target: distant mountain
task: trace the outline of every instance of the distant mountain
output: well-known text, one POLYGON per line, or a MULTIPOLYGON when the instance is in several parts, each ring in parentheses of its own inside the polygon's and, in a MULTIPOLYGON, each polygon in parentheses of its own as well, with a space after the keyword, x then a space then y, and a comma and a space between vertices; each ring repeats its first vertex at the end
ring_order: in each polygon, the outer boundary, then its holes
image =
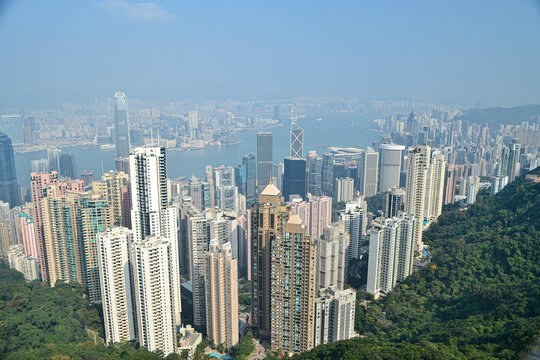
MULTIPOLYGON (((355 329, 365 337, 321 346, 294 358, 303 359, 520 359, 528 350, 529 346, 540 334, 540 184, 522 177, 508 185, 494 197, 484 196, 476 203, 463 210, 444 212, 424 235, 424 242, 429 245, 433 255, 431 263, 421 271, 412 275, 393 292, 365 307, 358 300, 355 329)), ((532 172, 540 176, 540 168, 532 172)))
POLYGON ((540 105, 530 104, 532 105, 526 105, 508 108, 499 107, 480 109, 468 109, 463 111, 463 115, 456 118, 464 121, 465 122, 477 124, 488 124, 497 127, 501 124, 505 124, 518 125, 527 120, 529 123, 538 121, 540 114, 540 105))

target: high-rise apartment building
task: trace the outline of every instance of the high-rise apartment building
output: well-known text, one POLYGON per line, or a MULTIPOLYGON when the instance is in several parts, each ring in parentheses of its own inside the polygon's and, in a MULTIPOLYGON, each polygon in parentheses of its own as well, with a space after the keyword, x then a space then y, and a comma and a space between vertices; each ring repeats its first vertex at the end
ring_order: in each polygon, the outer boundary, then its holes
POLYGON ((38 260, 39 258, 39 246, 37 232, 37 227, 32 216, 27 213, 21 213, 18 218, 18 225, 23 243, 24 255, 32 257, 38 260))
POLYGON ((379 161, 379 153, 370 148, 363 152, 362 152, 357 170, 358 172, 358 189, 361 195, 363 195, 368 198, 377 194, 378 169, 379 161))
POLYGON ((132 288, 133 283, 132 264, 130 260, 130 249, 134 239, 133 232, 126 228, 116 227, 107 230, 97 235, 99 268, 102 303, 106 343, 125 342, 137 339, 137 322, 135 302, 134 298, 135 294, 132 288))
POLYGON ((20 204, 19 188, 17 183, 16 172, 12 140, 5 133, 0 133, 0 201, 8 202, 11 208, 20 204))
POLYGON ((171 241, 167 238, 151 235, 142 240, 134 240, 131 257, 133 262, 135 303, 137 308, 138 336, 140 345, 151 351, 161 350, 165 356, 176 351, 177 344, 176 333, 175 309, 176 295, 174 291, 173 281, 175 264, 171 263, 172 253, 171 241))
POLYGON ((355 335, 354 330, 355 315, 356 293, 353 289, 342 290, 330 287, 321 290, 321 296, 315 300, 315 333, 314 346, 344 340, 351 338, 355 335))
POLYGON ((383 144, 379 146, 380 158, 379 181, 379 192, 385 192, 394 187, 399 187, 399 183, 401 168, 402 153, 405 149, 405 147, 401 145, 391 144, 383 144))
POLYGON ((277 238, 282 236, 283 228, 285 223, 288 219, 291 212, 290 208, 283 200, 281 193, 273 184, 269 184, 261 193, 259 197, 259 202, 253 205, 251 209, 251 227, 252 231, 251 238, 251 267, 252 289, 252 325, 258 330, 260 337, 270 339, 271 323, 271 306, 272 286, 271 274, 272 270, 271 263, 272 244, 277 238))
POLYGON ((130 154, 130 181, 132 201, 131 223, 136 241, 142 241, 149 236, 157 236, 168 240, 170 251, 171 290, 173 302, 172 308, 175 325, 181 325, 181 309, 178 236, 177 209, 173 206, 169 206, 165 150, 163 147, 149 146, 136 148, 130 154))
POLYGON ((431 220, 437 219, 442 212, 442 208, 444 200, 444 189, 446 170, 446 163, 444 155, 439 151, 432 151, 431 164, 428 173, 427 185, 426 188, 425 211, 424 218, 431 220))
POLYGON ((517 139, 513 139, 511 144, 509 148, 508 161, 508 165, 506 174, 508 177, 508 181, 511 182, 515 180, 519 175, 519 159, 521 147, 517 139))
POLYGON ((385 193, 383 207, 383 217, 388 218, 395 217, 399 215, 400 211, 404 211, 405 191, 403 188, 391 188, 385 193))
POLYGON ((238 243, 235 237, 237 234, 236 228, 237 224, 235 220, 227 216, 223 212, 212 209, 207 209, 203 213, 195 212, 188 213, 186 234, 188 248, 190 277, 192 281, 193 303, 193 313, 195 326, 206 326, 206 290, 204 276, 205 276, 206 254, 209 249, 210 241, 215 240, 217 244, 232 243, 238 243))
POLYGON ((280 349, 287 354, 304 352, 314 347, 314 339, 316 284, 315 274, 316 270, 316 247, 312 242, 310 236, 306 234, 306 230, 299 217, 293 214, 289 218, 283 227, 283 231, 271 242, 271 293, 270 297, 271 345, 272 349, 280 349))
POLYGON ((324 235, 315 240, 317 251, 317 259, 316 288, 318 292, 323 288, 334 287, 342 291, 345 279, 346 279, 348 258, 349 238, 348 234, 341 232, 338 226, 327 226, 324 230, 324 235))
POLYGON ((130 154, 129 122, 128 106, 126 97, 124 93, 119 91, 115 93, 114 100, 114 126, 115 136, 116 154, 116 158, 127 158, 130 154))
POLYGON ((505 176, 499 175, 497 176, 492 176, 491 179, 491 183, 490 196, 492 196, 496 194, 503 189, 506 185, 509 179, 505 176))
POLYGON ((416 222, 416 218, 402 213, 400 216, 389 219, 382 218, 375 222, 370 232, 369 253, 367 285, 367 291, 372 294, 377 294, 381 292, 386 293, 390 292, 398 283, 406 279, 412 272, 414 255, 413 250, 414 237, 416 222))
POLYGON ((40 202, 45 250, 49 280, 52 287, 59 280, 66 282, 78 282, 89 289, 89 299, 93 302, 101 301, 99 278, 99 271, 97 253, 96 235, 112 225, 111 210, 106 201, 100 198, 98 194, 84 193, 81 188, 77 191, 66 191, 58 184, 48 184, 44 191, 44 195, 40 202))
POLYGON ((346 209, 339 212, 339 220, 343 222, 345 231, 350 235, 350 240, 349 253, 348 255, 349 259, 360 258, 361 248, 364 241, 363 240, 367 233, 367 205, 365 201, 361 200, 346 203, 346 209))
POLYGON ((47 257, 44 234, 43 217, 41 209, 41 201, 44 196, 44 191, 48 184, 54 184, 58 182, 56 170, 49 173, 45 173, 41 174, 33 173, 30 174, 31 179, 30 184, 30 188, 36 225, 36 229, 38 244, 39 261, 40 265, 41 277, 44 281, 49 279, 47 257))
POLYGON ((409 151, 407 161, 407 170, 405 207, 405 211, 416 219, 416 223, 414 239, 414 250, 419 252, 423 249, 422 236, 422 226, 424 219, 425 200, 428 172, 430 164, 430 157, 431 150, 429 146, 420 145, 409 151))
POLYGON ((122 172, 111 172, 113 171, 103 174, 100 181, 96 181, 92 183, 92 190, 100 195, 104 200, 105 198, 112 209, 113 223, 116 225, 121 225, 123 213, 122 204, 122 189, 126 187, 130 176, 122 172))
POLYGON ((239 339, 238 320, 238 288, 237 259, 233 258, 232 253, 231 244, 227 242, 220 245, 217 240, 211 240, 206 256, 205 282, 206 292, 206 321, 207 333, 209 340, 216 344, 223 344, 227 349, 237 344, 239 339))
POLYGON ((348 177, 343 178, 336 178, 335 183, 335 198, 337 202, 348 202, 353 200, 354 196, 354 179, 348 177))
POLYGON ((272 133, 268 132, 261 132, 257 134, 257 193, 260 193, 272 180, 273 149, 273 137, 272 133))
POLYGON ((316 196, 308 195, 306 201, 294 201, 290 203, 292 213, 297 214, 305 225, 308 233, 314 240, 322 235, 325 228, 331 224, 332 204, 332 198, 327 196, 316 196))
POLYGON ((25 255, 23 245, 18 244, 16 245, 11 245, 7 253, 7 261, 10 267, 11 268, 18 271, 22 273, 26 281, 30 282, 31 281, 40 279, 40 272, 39 265, 37 259, 30 256, 25 255))

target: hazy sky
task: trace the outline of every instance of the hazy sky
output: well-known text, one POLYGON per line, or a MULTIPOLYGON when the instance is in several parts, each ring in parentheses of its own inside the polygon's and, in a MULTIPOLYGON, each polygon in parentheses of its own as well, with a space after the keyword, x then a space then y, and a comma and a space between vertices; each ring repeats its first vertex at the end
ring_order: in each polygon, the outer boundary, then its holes
POLYGON ((540 103, 540 0, 394 1, 208 1, 204 0, 143 2, 132 0, 62 0, 46 1, 0 0, 0 107, 25 106, 63 100, 81 102, 112 97, 119 88, 129 97, 166 102, 183 98, 210 98, 285 97, 301 95, 339 95, 367 99, 404 98, 436 102, 473 104, 478 100, 482 106, 540 103))

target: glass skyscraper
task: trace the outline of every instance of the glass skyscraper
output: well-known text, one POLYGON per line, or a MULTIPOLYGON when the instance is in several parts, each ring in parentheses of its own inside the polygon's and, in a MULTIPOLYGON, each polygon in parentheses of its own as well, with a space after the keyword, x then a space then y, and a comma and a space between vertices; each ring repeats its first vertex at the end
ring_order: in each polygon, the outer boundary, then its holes
POLYGON ((257 193, 259 193, 272 181, 273 149, 273 137, 271 132, 261 132, 257 134, 257 193))
POLYGON ((19 191, 17 183, 13 147, 11 139, 5 133, 0 133, 0 200, 9 203, 10 207, 16 206, 20 204, 19 191))
POLYGON ((114 127, 115 133, 116 155, 117 158, 124 158, 129 156, 130 150, 129 128, 128 115, 128 108, 126 96, 123 92, 116 92, 114 99, 114 127))

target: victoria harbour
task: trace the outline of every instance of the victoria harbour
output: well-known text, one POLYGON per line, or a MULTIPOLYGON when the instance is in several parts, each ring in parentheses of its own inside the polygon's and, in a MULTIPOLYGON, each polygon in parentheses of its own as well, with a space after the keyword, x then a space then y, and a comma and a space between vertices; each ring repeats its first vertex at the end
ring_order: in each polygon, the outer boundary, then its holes
MULTIPOLYGON (((383 116, 379 114, 334 113, 336 114, 311 115, 298 119, 299 124, 306 127, 304 136, 305 140, 304 151, 315 150, 321 155, 326 151, 324 146, 343 147, 359 147, 364 148, 371 146, 373 142, 378 140, 379 135, 368 128, 374 119, 383 116)), ((249 130, 238 133, 241 144, 225 145, 190 151, 180 150, 167 151, 168 176, 173 179, 194 175, 201 178, 204 174, 204 165, 216 166, 220 165, 233 166, 237 164, 245 154, 256 152, 257 130, 249 130)), ((99 178, 103 172, 115 170, 115 148, 103 148, 96 146, 73 146, 62 149, 74 153, 78 172, 89 170, 93 171, 95 178, 99 178)), ((28 186, 30 179, 28 175, 31 171, 31 161, 47 157, 47 151, 38 151, 18 153, 15 155, 17 178, 21 186, 28 186)), ((280 124, 265 130, 273 133, 274 145, 274 155, 277 160, 289 155, 289 131, 290 123, 287 119, 280 124)))

